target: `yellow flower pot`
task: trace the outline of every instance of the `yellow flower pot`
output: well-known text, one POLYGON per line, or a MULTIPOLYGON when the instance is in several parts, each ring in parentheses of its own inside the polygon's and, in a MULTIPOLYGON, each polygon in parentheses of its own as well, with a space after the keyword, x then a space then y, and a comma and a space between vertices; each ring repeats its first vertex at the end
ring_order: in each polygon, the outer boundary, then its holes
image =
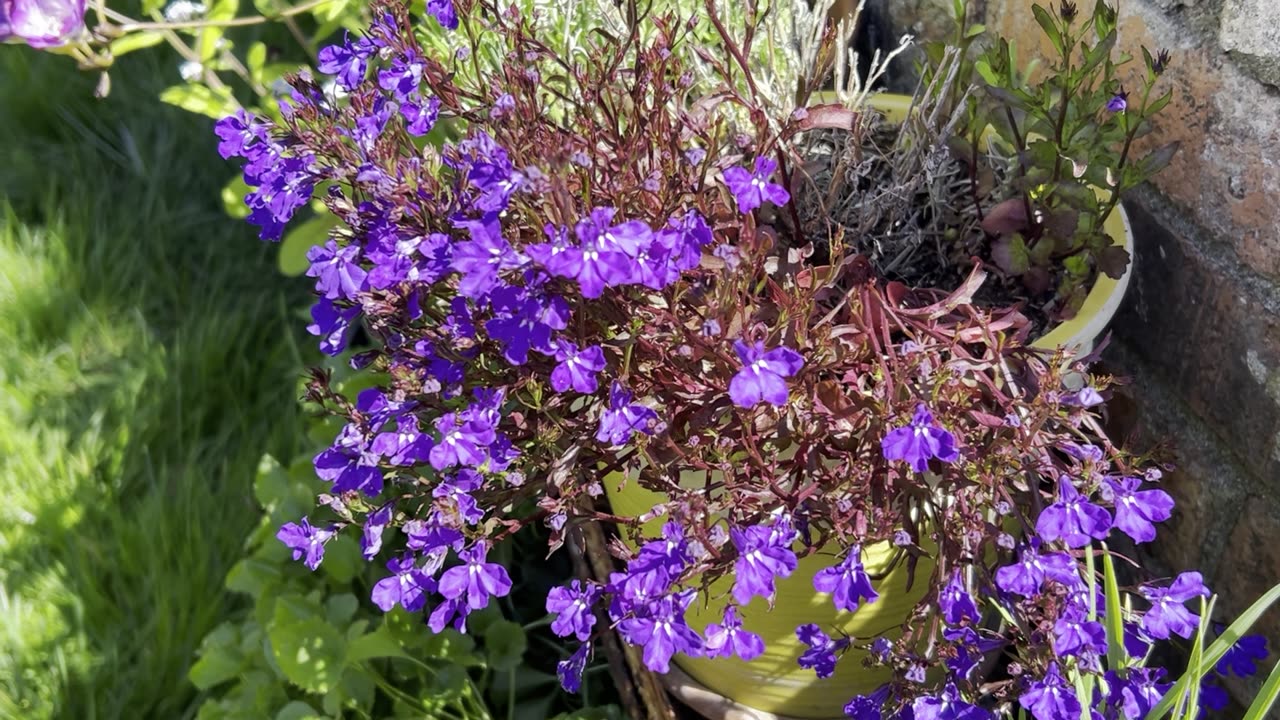
MULTIPOLYGON (((821 554, 801 558, 793 575, 778 581, 774 607, 758 596, 742 612, 745 628, 760 635, 766 643, 766 653, 748 663, 735 658, 708 659, 677 655, 666 681, 673 693, 705 716, 719 720, 775 720, 843 717, 843 706, 854 695, 870 693, 891 678, 888 670, 863 668, 864 652, 851 649, 839 663, 832 678, 818 679, 812 670, 800 668, 796 661, 807 648, 796 637, 795 628, 813 622, 830 634, 833 627, 855 637, 896 636, 911 610, 924 595, 931 568, 923 562, 917 568, 915 586, 906 591, 907 571, 903 562, 874 583, 880 598, 872 604, 864 604, 854 613, 836 611, 830 597, 813 589, 815 573, 836 563, 836 558, 821 554)), ((1066 346, 1087 352, 1112 318, 1125 294, 1133 262, 1120 280, 1099 275, 1079 314, 1033 343, 1046 350, 1066 346)), ((613 472, 603 483, 614 513, 626 517, 641 516, 666 499, 613 472)), ((731 577, 712 584, 706 606, 697 601, 687 613, 689 624, 701 633, 710 622, 719 622, 730 599, 731 577)), ((863 547, 863 562, 869 574, 876 577, 888 571, 895 550, 888 542, 863 547)), ((893 121, 905 118, 912 99, 902 95, 875 95, 869 103, 893 121)), ((1132 234, 1123 208, 1118 206, 1105 225, 1108 234, 1133 255, 1132 234)), ((658 518, 644 527, 647 536, 658 537, 662 520, 658 518)), ((702 478, 687 477, 690 487, 702 487, 702 478)))

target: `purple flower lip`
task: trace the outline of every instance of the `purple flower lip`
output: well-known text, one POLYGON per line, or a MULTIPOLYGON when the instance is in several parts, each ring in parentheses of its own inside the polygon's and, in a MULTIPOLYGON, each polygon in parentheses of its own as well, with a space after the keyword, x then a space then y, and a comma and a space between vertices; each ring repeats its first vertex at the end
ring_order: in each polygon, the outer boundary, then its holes
POLYGON ((1120 113, 1125 111, 1128 106, 1128 94, 1122 89, 1107 102, 1106 106, 1106 110, 1112 113, 1120 113))

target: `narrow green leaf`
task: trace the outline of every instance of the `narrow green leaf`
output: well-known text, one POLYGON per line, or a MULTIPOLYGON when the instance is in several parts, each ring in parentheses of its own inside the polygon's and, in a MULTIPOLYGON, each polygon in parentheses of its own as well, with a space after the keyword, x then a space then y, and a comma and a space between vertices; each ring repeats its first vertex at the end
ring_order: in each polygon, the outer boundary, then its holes
MULTIPOLYGON (((218 27, 204 27, 199 32, 199 39, 198 48, 200 61, 207 65, 217 54, 225 34, 224 28, 218 27)), ((205 19, 211 21, 225 21, 234 18, 239 8, 239 0, 216 0, 210 7, 205 19)))
POLYGON ((110 42, 109 48, 112 55, 118 57, 133 51, 157 45, 164 41, 164 34, 159 31, 139 31, 122 36, 110 42))
POLYGON ((1243 720, 1263 720, 1269 716, 1272 709, 1280 697, 1280 662, 1277 662, 1260 691, 1248 708, 1243 720))
POLYGON ((1168 105, 1172 98, 1172 91, 1167 91, 1162 95, 1150 103, 1145 110, 1144 117, 1150 117, 1158 113, 1168 105))
POLYGON ((1060 55, 1064 52, 1064 42, 1060 30, 1051 14, 1043 7, 1038 4, 1033 4, 1032 9, 1033 14, 1037 22, 1045 33, 1060 55))
POLYGON ((1104 542, 1103 547, 1104 552, 1103 557, 1104 585, 1106 611, 1105 626, 1107 637, 1107 655, 1108 667, 1113 670, 1118 670, 1125 665, 1126 653, 1123 642, 1124 633, 1123 626, 1123 618, 1124 610, 1121 604, 1118 582, 1115 571, 1113 558, 1104 542))
POLYGON ((235 101, 228 93, 216 93, 204 85, 184 84, 170 87, 161 92, 160 98, 163 102, 174 105, 190 112, 207 116, 216 119, 220 119, 234 112, 238 106, 235 101))
POLYGON ((267 54, 267 48, 265 44, 261 42, 255 42, 249 49, 246 54, 246 66, 253 81, 263 83, 263 71, 265 66, 267 54))

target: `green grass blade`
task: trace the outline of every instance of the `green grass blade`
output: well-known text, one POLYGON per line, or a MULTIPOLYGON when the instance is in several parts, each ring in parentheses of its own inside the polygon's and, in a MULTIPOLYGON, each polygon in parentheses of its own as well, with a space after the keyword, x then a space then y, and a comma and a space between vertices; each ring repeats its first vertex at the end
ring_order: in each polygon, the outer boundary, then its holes
POLYGON ((1259 693, 1249 707, 1243 720, 1262 720, 1268 717, 1270 712, 1280 697, 1280 662, 1276 663, 1259 693))
POLYGON ((1107 636, 1107 661, 1109 669, 1116 670, 1125 665, 1126 653, 1124 647, 1123 608, 1121 604, 1118 582, 1115 571, 1114 561, 1104 542, 1103 553, 1104 586, 1106 609, 1105 627, 1107 636))

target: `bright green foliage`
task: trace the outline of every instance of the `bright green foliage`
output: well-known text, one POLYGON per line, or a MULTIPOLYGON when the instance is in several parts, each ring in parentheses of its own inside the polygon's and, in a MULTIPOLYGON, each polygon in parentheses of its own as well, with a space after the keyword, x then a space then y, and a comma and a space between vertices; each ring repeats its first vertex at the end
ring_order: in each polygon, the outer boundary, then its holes
MULTIPOLYGON (((155 101, 156 92, 177 70, 161 53, 138 52, 122 58, 111 97, 101 102, 91 96, 95 79, 61 58, 36 55, 27 48, 1 46, 0 51, 0 134, 5 144, 0 187, 0 468, 0 718, 77 720, 183 718, 197 697, 186 676, 201 638, 220 624, 240 601, 221 586, 257 516, 249 496, 254 470, 263 452, 292 455, 302 432, 296 409, 296 379, 303 363, 296 341, 302 326, 292 314, 305 303, 305 283, 276 281, 274 248, 259 246, 250 232, 225 218, 217 195, 228 171, 212 146, 210 122, 155 101)), ((206 664, 205 673, 229 673, 225 665, 206 664)))

